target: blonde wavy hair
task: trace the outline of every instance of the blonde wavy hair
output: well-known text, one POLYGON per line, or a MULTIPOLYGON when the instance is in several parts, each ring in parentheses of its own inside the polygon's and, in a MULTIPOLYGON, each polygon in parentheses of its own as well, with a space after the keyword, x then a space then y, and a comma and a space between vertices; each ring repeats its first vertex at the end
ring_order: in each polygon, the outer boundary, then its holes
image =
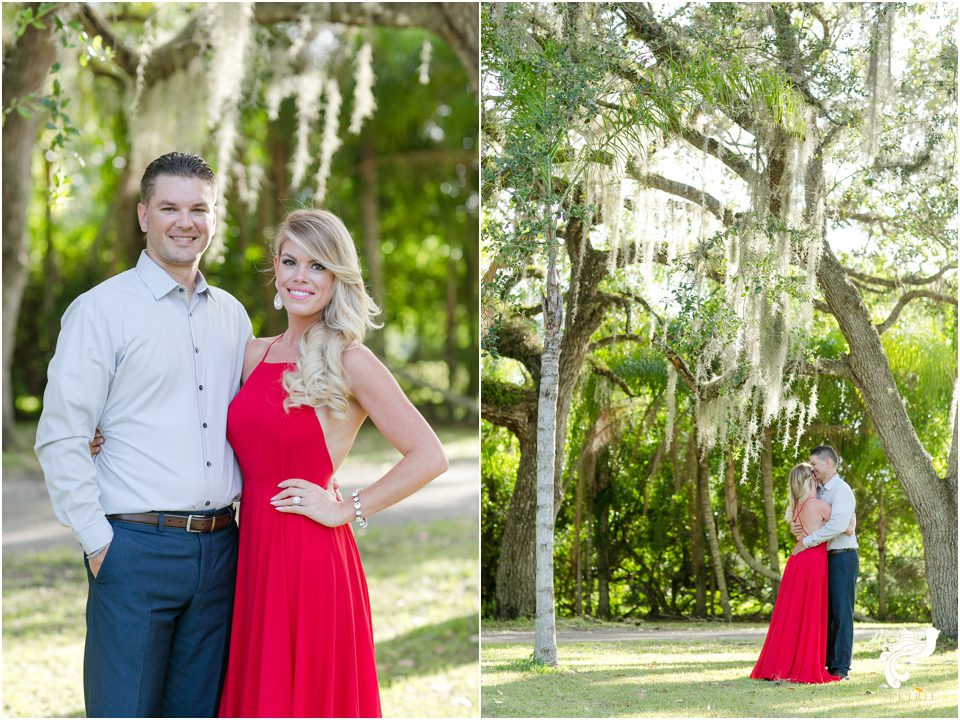
POLYGON ((348 389, 342 361, 344 351, 361 344, 367 331, 382 326, 373 320, 380 310, 367 292, 361 275, 358 256, 353 240, 340 218, 326 210, 306 209, 291 212, 278 227, 273 246, 274 255, 278 257, 284 241, 290 241, 333 274, 333 287, 330 300, 315 323, 304 334, 300 344, 300 357, 295 368, 284 373, 283 386, 289 395, 283 404, 286 409, 299 406, 326 407, 338 419, 345 417, 348 406, 348 389))
POLYGON ((795 509, 799 503, 805 499, 815 487, 815 483, 812 466, 808 463, 800 463, 794 467, 791 471, 789 479, 789 498, 785 516, 786 522, 792 522, 794 518, 795 509))

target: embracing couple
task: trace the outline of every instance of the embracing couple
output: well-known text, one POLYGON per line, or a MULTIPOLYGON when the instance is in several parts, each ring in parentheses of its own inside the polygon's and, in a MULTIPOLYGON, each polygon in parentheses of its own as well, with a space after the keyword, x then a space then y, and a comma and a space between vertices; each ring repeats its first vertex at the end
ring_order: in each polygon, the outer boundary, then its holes
POLYGON ((791 472, 786 518, 798 540, 784 571, 765 642, 750 678, 812 683, 823 683, 845 679, 849 673, 852 657, 855 589, 859 566, 855 528, 855 497, 850 487, 837 473, 838 455, 832 447, 825 445, 813 448, 808 462, 797 465, 791 472))
POLYGON ((286 311, 288 329, 276 338, 253 338, 247 312, 230 294, 207 284, 198 266, 215 230, 216 177, 197 155, 170 153, 153 161, 143 174, 138 217, 147 244, 136 265, 78 297, 67 310, 49 371, 36 447, 56 516, 71 529, 85 552, 88 573, 83 689, 88 717, 293 717, 379 717, 380 713, 369 596, 351 526, 400 501, 443 472, 448 464, 436 435, 379 360, 361 344, 378 310, 365 289, 354 244, 340 219, 324 210, 298 210, 283 219, 272 245, 276 311, 286 311), (404 457, 382 476, 344 502, 332 480, 367 416, 404 457), (231 508, 239 493, 243 490, 240 531, 231 508), (106 440, 89 444, 98 427, 106 440))

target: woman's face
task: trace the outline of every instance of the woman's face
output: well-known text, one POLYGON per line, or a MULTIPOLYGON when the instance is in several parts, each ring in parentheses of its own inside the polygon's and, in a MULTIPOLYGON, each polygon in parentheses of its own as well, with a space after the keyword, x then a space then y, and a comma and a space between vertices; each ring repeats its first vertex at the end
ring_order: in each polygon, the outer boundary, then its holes
POLYGON ((281 244, 278 255, 274 260, 278 290, 287 314, 316 319, 329 302, 332 296, 335 275, 306 253, 295 243, 285 239, 281 244))

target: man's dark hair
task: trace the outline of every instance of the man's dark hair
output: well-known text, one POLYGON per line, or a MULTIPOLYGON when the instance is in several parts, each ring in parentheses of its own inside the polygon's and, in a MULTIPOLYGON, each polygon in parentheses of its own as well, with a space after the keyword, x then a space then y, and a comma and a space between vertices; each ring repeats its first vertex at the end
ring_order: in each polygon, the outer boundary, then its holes
POLYGON ((839 458, 835 449, 829 445, 820 445, 811 450, 810 455, 831 460, 835 466, 839 464, 839 458))
POLYGON ((155 186, 157 177, 164 176, 195 177, 203 180, 212 185, 216 185, 216 177, 209 165, 200 156, 190 153, 172 152, 161 156, 151 162, 147 167, 142 177, 140 186, 141 202, 148 205, 155 186))

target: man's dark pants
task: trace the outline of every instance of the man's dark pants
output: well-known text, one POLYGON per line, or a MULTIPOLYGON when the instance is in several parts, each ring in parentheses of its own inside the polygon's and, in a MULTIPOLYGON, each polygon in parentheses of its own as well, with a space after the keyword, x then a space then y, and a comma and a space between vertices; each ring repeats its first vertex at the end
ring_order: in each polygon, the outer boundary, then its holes
POLYGON ((225 672, 235 584, 237 553, 237 528, 233 522, 226 529, 203 533, 189 533, 181 529, 110 520, 115 534, 96 579, 88 570, 87 630, 84 661, 84 690, 87 717, 214 717, 225 672))
POLYGON ((828 554, 828 618, 826 660, 826 666, 829 672, 835 674, 848 675, 852 660, 853 634, 853 618, 856 582, 859 568, 859 559, 857 550, 828 554))

